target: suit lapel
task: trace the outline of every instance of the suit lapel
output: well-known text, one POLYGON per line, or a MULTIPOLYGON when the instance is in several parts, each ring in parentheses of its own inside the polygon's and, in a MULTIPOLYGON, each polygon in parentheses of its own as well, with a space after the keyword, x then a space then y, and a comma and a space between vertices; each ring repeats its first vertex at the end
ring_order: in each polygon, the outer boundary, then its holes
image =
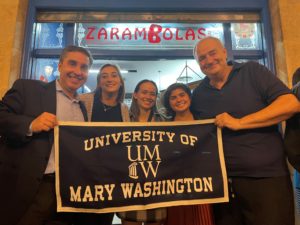
MULTIPOLYGON (((56 115, 56 82, 54 81, 51 82, 46 84, 45 83, 43 96, 41 96, 43 109, 44 112, 48 112, 52 114, 56 115)), ((54 139, 54 130, 52 129, 49 133, 49 141, 52 146, 54 139)))
POLYGON ((56 82, 54 81, 49 83, 44 86, 45 89, 44 96, 41 96, 42 100, 42 103, 44 112, 48 112, 53 114, 56 115, 56 82))
POLYGON ((81 101, 79 101, 80 108, 82 112, 84 119, 87 123, 88 120, 88 117, 86 108, 83 102, 81 101))

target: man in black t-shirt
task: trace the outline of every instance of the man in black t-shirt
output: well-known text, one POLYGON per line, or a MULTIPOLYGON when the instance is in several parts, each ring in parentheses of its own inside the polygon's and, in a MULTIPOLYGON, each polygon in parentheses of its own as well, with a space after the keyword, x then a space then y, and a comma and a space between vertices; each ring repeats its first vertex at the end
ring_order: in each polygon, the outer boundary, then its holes
POLYGON ((223 137, 224 153, 229 180, 230 202, 214 205, 214 214, 217 225, 294 225, 294 212, 292 188, 284 154, 282 138, 276 125, 300 110, 300 105, 296 98, 291 94, 290 90, 265 67, 254 62, 227 64, 227 52, 218 38, 208 37, 197 43, 194 50, 194 55, 206 77, 193 92, 192 103, 192 109, 197 119, 215 118, 215 123, 218 127, 223 128, 223 137))

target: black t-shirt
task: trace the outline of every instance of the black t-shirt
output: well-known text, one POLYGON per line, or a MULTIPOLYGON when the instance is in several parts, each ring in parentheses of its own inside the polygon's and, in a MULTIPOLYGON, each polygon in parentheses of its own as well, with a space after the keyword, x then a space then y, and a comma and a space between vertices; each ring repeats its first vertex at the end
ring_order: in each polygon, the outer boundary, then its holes
MULTIPOLYGON (((245 63, 235 63, 227 81, 222 88, 219 90, 209 84, 209 79, 206 77, 193 92, 192 101, 192 110, 197 119, 202 119, 215 118, 216 115, 226 112, 236 118, 241 118, 247 115, 258 111, 266 107, 281 95, 291 93, 289 89, 265 67, 255 62, 249 62, 245 63)), ((285 160, 282 138, 277 126, 272 126, 263 128, 233 131, 226 128, 222 130, 224 151, 227 170, 229 176, 258 177, 270 177, 286 175, 288 173, 285 160)))

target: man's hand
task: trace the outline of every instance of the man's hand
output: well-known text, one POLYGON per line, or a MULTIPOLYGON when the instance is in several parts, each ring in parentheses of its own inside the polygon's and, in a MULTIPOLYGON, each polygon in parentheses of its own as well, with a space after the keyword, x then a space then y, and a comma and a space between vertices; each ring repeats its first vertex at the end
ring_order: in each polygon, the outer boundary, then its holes
POLYGON ((232 130, 237 130, 241 129, 240 119, 237 119, 233 117, 227 113, 226 112, 221 114, 220 114, 216 116, 215 121, 215 125, 219 127, 219 128, 223 128, 226 127, 232 130))
POLYGON ((44 112, 35 119, 32 121, 31 126, 31 131, 34 133, 38 133, 42 131, 49 131, 49 130, 54 128, 58 123, 57 119, 55 115, 47 112, 44 112))

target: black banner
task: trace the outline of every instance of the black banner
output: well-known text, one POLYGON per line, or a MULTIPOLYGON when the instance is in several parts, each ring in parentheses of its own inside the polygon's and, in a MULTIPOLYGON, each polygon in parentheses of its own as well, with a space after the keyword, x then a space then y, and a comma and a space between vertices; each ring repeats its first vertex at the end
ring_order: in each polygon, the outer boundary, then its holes
POLYGON ((201 120, 203 121, 180 122, 122 123, 93 123, 61 122, 59 126, 55 128, 55 150, 57 207, 58 211, 71 212, 92 212, 96 213, 148 209, 168 206, 223 202, 228 201, 227 179, 222 146, 221 131, 213 124, 213 120, 201 120))

